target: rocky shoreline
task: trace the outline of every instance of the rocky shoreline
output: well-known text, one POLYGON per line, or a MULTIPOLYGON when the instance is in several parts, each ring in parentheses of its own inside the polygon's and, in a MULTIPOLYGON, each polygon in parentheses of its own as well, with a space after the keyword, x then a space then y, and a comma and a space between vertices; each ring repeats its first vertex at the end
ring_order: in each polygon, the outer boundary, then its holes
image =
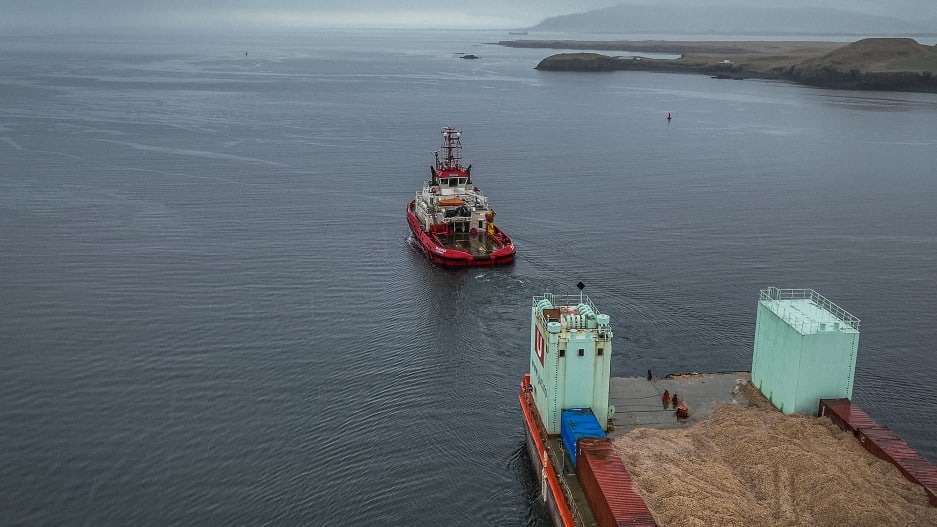
POLYGON ((545 58, 536 66, 537 70, 591 72, 614 71, 641 71, 706 74, 721 79, 742 79, 755 78, 784 80, 819 87, 838 89, 927 92, 937 93, 937 47, 922 45, 909 38, 871 38, 852 43, 784 42, 724 42, 606 41, 600 42, 518 41, 500 44, 515 47, 562 47, 566 49, 591 49, 628 51, 634 53, 668 53, 681 55, 676 59, 657 59, 641 57, 618 57, 595 53, 561 53, 545 58))

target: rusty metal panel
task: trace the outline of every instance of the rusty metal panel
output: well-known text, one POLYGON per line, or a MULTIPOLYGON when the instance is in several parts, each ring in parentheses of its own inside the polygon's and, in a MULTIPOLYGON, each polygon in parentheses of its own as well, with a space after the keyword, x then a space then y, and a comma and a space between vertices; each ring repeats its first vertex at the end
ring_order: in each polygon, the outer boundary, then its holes
POLYGON ((876 423, 871 417, 858 407, 852 404, 849 399, 821 399, 819 405, 819 416, 823 417, 827 417, 845 431, 855 434, 857 430, 864 429, 882 429, 883 427, 876 423))
POLYGON ((863 447, 878 457, 894 464, 907 479, 924 487, 932 505, 937 506, 937 467, 928 460, 919 454, 909 445, 889 429, 861 429, 858 434, 858 438, 863 447))
POLYGON ((599 527, 657 526, 645 502, 636 489, 632 479, 611 442, 607 439, 584 439, 578 441, 578 455, 577 476, 592 510, 599 527))
POLYGON ((846 399, 821 399, 819 403, 819 415, 827 417, 842 429, 855 435, 864 448, 877 457, 895 465, 907 479, 922 486, 927 493, 931 504, 937 507, 937 468, 930 461, 923 457, 891 430, 878 424, 866 413, 846 399))
POLYGON ((856 435, 861 445, 872 454, 879 458, 897 465, 896 461, 888 454, 896 449, 891 448, 891 444, 897 442, 903 443, 895 433, 887 429, 878 428, 876 429, 860 429, 856 435))

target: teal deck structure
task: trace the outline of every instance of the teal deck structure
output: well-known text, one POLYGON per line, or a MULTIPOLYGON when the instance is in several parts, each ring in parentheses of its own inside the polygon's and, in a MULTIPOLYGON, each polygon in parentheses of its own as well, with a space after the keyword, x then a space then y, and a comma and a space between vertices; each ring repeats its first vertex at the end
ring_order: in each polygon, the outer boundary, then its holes
POLYGON ((828 398, 851 398, 857 356, 860 320, 811 289, 780 289, 774 287, 760 291, 758 304, 751 381, 781 412, 817 415, 818 400, 828 398))

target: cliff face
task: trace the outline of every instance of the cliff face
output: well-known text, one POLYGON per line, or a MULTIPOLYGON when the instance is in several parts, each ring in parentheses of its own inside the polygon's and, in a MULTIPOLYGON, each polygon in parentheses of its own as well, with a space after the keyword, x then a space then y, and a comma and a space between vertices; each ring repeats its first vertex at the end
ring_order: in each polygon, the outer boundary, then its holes
POLYGON ((602 72, 615 71, 649 71, 694 73, 700 71, 697 66, 667 60, 636 58, 620 58, 591 53, 564 53, 551 56, 544 59, 536 66, 536 70, 551 71, 602 72))
POLYGON ((823 56, 805 61, 785 72, 783 76, 795 81, 810 85, 838 88, 878 90, 923 91, 937 91, 937 47, 922 45, 911 39, 899 38, 875 38, 861 40, 838 49, 823 56))
POLYGON ((544 59, 534 69, 546 71, 569 71, 588 72, 615 71, 621 69, 618 64, 619 59, 595 53, 564 53, 551 56, 544 59))
POLYGON ((843 89, 900 91, 937 92, 937 77, 928 72, 921 73, 904 71, 898 72, 864 72, 857 70, 844 71, 828 66, 796 67, 780 77, 807 85, 843 89))

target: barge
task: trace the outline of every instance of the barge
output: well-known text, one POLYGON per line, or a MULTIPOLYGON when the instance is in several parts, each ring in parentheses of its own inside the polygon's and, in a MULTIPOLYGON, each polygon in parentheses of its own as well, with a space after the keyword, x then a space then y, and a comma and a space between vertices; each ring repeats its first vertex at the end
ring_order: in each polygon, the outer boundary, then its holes
MULTIPOLYGON (((656 376, 649 371, 647 377, 610 377, 613 334, 609 315, 603 314, 580 289, 580 295, 556 295, 547 293, 533 297, 531 308, 529 370, 520 384, 519 401, 524 420, 525 443, 545 508, 556 527, 650 526, 659 524, 634 475, 627 469, 616 441, 636 429, 694 429, 727 405, 762 409, 769 416, 785 417, 781 413, 829 417, 822 434, 831 434, 833 424, 855 436, 861 446, 877 457, 893 464, 908 480, 922 487, 926 495, 913 504, 912 516, 927 524, 937 513, 927 502, 937 507, 937 468, 889 430, 879 425, 850 401, 858 346, 859 320, 812 290, 767 288, 759 296, 752 371, 656 376)), ((861 466, 872 460, 859 460, 861 466)))

